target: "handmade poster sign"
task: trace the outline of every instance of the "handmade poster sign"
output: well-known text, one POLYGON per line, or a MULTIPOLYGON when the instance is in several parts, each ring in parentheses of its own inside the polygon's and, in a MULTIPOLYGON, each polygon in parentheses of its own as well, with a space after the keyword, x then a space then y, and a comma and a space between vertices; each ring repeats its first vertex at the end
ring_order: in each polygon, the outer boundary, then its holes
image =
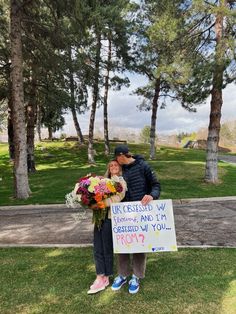
POLYGON ((172 200, 155 200, 144 206, 139 202, 127 202, 115 203, 111 205, 112 228, 114 253, 137 253, 146 252, 169 251, 177 251, 176 239, 173 213, 172 200))

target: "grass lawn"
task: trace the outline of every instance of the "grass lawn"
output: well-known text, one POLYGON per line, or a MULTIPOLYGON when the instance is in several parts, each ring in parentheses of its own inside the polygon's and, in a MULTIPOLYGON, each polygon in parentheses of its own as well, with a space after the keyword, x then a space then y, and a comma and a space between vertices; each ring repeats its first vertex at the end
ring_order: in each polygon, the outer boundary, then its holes
MULTIPOLYGON (((104 174, 108 160, 113 158, 104 156, 104 148, 102 143, 95 143, 96 155, 96 165, 92 166, 87 163, 87 147, 71 142, 43 142, 36 145, 36 149, 35 153, 37 172, 29 175, 30 185, 32 194, 28 200, 22 201, 13 199, 13 184, 12 165, 9 161, 8 148, 6 144, 0 144, 0 176, 2 179, 0 182, 0 205, 35 204, 64 203, 64 197, 73 187, 78 178, 88 173, 104 174)), ((221 196, 229 196, 236 195, 236 175, 235 166, 219 162, 219 175, 220 183, 216 185, 207 184, 203 181, 205 168, 205 151, 198 150, 178 149, 174 149, 162 147, 157 153, 157 157, 155 161, 148 161, 156 172, 160 180, 162 188, 161 199, 168 199, 191 198, 221 196)), ((142 144, 129 144, 131 152, 142 154, 147 160, 149 152, 149 146, 142 144)))
MULTIPOLYGON (((87 295, 87 291, 95 276, 95 269, 92 254, 92 248, 52 248, 48 249, 30 248, 0 248, 0 314, 34 313, 51 314, 49 313, 72 314, 94 313, 134 314, 138 313, 177 314, 236 314, 236 250, 224 248, 218 249, 181 249, 177 252, 153 253, 148 255, 146 279, 141 282, 141 288, 139 293, 135 295, 129 295, 126 286, 116 293, 109 288, 97 295, 87 295)), ((87 162, 87 150, 85 146, 80 147, 74 143, 55 142, 51 143, 44 142, 37 145, 36 150, 37 173, 29 175, 32 194, 28 200, 23 201, 15 200, 12 196, 12 166, 9 162, 7 145, 0 143, 0 205, 32 204, 63 203, 65 194, 71 190, 78 178, 90 172, 100 174, 104 173, 109 158, 103 155, 103 144, 95 143, 96 155, 96 165, 92 167, 87 162)), ((200 197, 225 196, 236 195, 236 175, 235 166, 224 163, 219 163, 219 172, 220 184, 212 185, 204 183, 205 152, 201 151, 165 148, 161 148, 157 153, 157 159, 149 162, 158 175, 162 186, 162 199, 200 197)), ((131 151, 148 157, 148 145, 130 145, 131 151)))
POLYGON ((95 295, 87 295, 87 291, 94 278, 95 270, 92 255, 92 248, 55 249, 23 248, 0 249, 0 266, 1 270, 0 283, 0 314, 35 313, 61 313, 65 314, 80 313, 125 313, 134 314, 138 313, 173 314, 232 314, 236 313, 236 249, 181 249, 177 252, 155 253, 148 255, 146 279, 141 282, 141 289, 137 295, 129 295, 126 284, 119 292, 114 292, 109 288, 102 292, 95 295))

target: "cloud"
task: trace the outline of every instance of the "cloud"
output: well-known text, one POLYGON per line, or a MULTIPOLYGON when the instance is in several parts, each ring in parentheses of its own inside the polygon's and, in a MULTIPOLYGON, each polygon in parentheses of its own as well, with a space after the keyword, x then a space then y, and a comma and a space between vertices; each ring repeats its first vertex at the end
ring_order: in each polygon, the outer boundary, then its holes
MULTIPOLYGON (((123 88, 119 91, 110 91, 108 108, 109 118, 109 130, 122 128, 133 129, 135 133, 146 125, 150 125, 151 121, 151 111, 148 112, 144 111, 140 112, 137 108, 137 105, 140 104, 140 98, 132 93, 137 87, 145 85, 146 80, 143 76, 137 75, 129 75, 131 86, 128 88, 123 88)), ((206 102, 196 107, 197 113, 189 112, 181 107, 180 103, 176 102, 169 102, 165 109, 158 109, 157 116, 157 133, 161 134, 162 133, 169 134, 183 132, 193 132, 203 127, 207 128, 209 123, 210 105, 210 96, 206 101, 206 102)), ((236 119, 235 110, 236 89, 235 84, 231 84, 223 91, 222 122, 230 120, 236 119)), ((78 119, 83 133, 88 134, 90 111, 85 114, 78 116, 78 119)), ((103 107, 97 109, 95 121, 95 130, 100 130, 103 126, 103 107)), ((68 134, 75 134, 73 122, 71 115, 67 115, 66 120, 67 125, 64 127, 64 131, 68 134)))

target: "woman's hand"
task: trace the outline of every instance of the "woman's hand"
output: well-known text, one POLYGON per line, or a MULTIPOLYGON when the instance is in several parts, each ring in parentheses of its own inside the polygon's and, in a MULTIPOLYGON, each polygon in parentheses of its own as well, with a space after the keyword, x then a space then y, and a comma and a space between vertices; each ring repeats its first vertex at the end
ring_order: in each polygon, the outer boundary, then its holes
POLYGON ((96 210, 105 208, 105 205, 103 201, 100 201, 90 206, 91 209, 96 210))
POLYGON ((94 210, 100 209, 99 208, 99 207, 97 203, 90 205, 90 208, 94 210))

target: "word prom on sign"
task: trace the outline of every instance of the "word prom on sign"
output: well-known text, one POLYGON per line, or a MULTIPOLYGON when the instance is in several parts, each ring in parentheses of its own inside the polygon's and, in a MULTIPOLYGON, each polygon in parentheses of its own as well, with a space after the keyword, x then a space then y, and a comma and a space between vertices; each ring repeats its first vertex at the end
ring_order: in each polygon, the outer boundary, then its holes
POLYGON ((114 203, 111 207, 112 229, 114 253, 137 253, 146 252, 169 251, 177 251, 177 249, 173 211, 172 200, 155 200, 144 206, 139 202, 134 202, 114 203))

